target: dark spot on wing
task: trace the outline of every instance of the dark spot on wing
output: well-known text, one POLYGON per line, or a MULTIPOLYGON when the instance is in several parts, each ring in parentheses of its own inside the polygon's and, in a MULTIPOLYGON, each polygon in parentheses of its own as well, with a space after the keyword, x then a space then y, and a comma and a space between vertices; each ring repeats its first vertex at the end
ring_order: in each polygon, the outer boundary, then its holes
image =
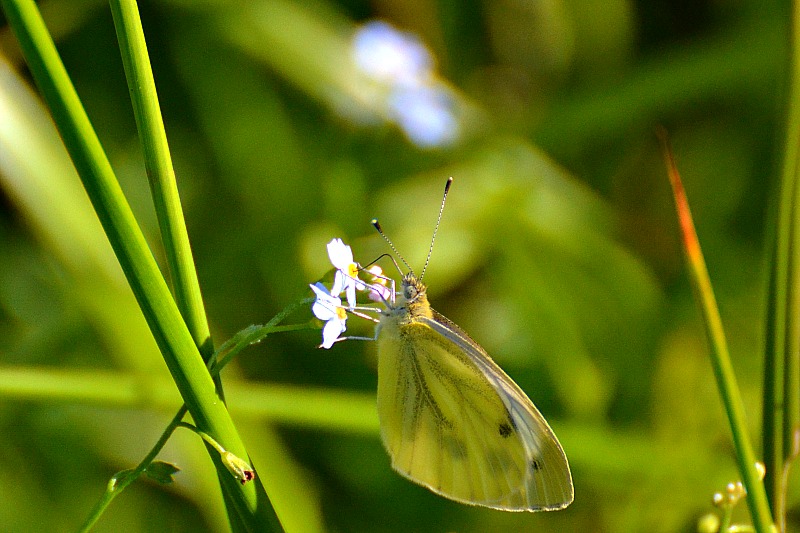
POLYGON ((515 421, 513 417, 508 410, 506 410, 507 420, 499 424, 498 429, 500 436, 504 438, 508 438, 517 430, 517 426, 515 421))
POLYGON ((539 471, 543 466, 539 459, 532 459, 530 463, 531 468, 535 471, 539 471))
POLYGON ((510 437, 514 433, 514 429, 510 423, 506 422, 502 422, 499 426, 498 430, 501 437, 506 438, 510 437))

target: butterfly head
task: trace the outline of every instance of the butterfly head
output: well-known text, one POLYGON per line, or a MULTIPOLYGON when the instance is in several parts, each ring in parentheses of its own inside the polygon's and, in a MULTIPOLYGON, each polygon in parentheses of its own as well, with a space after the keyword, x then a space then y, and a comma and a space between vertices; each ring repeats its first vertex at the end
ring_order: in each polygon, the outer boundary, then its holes
POLYGON ((414 274, 410 273, 403 276, 401 283, 401 297, 405 303, 412 304, 426 297, 426 287, 414 274))
POLYGON ((430 314, 430 305, 428 301, 426 293, 427 288, 414 274, 410 273, 403 276, 401 283, 401 289, 397 296, 396 309, 404 309, 410 316, 426 315, 430 314))

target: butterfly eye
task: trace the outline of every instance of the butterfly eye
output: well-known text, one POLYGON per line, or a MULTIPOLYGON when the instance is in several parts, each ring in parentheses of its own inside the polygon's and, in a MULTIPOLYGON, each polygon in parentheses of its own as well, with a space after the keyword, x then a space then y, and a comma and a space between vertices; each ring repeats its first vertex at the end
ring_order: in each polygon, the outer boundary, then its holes
POLYGON ((407 285, 404 289, 404 295, 406 299, 406 300, 410 301, 414 300, 417 296, 418 292, 417 288, 411 285, 407 285))

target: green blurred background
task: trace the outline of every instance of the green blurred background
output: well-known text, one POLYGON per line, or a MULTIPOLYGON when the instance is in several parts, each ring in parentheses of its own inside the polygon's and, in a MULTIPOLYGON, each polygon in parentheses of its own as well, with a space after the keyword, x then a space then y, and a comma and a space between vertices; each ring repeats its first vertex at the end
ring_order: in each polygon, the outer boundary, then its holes
MULTIPOLYGON (((364 264, 389 250, 368 223, 375 216, 412 266, 422 268, 446 178, 455 178, 426 279, 433 305, 472 334, 529 395, 552 424, 571 462, 576 501, 561 513, 511 514, 461 506, 440 498, 394 474, 379 441, 374 405, 376 354, 370 343, 347 342, 323 352, 318 331, 279 334, 245 351, 223 374, 232 414, 279 513, 291 531, 695 531, 698 518, 712 510, 711 496, 737 477, 730 436, 711 372, 701 322, 685 275, 673 206, 654 128, 663 124, 670 132, 719 302, 756 445, 759 433, 765 259, 782 137, 789 8, 784 2, 575 0, 454 2, 415 0, 267 1, 249 2, 165 0, 141 2, 140 8, 206 306, 217 345, 250 324, 265 322, 283 307, 311 294, 307 287, 329 269, 324 243, 341 236, 364 264), (353 66, 354 32, 376 18, 417 35, 435 57, 437 74, 427 81, 441 92, 455 129, 444 145, 422 146, 391 111, 392 87, 353 66)), ((32 87, 12 33, 0 18, 0 474, 0 527, 5 531, 72 531, 83 521, 112 474, 140 461, 181 402, 57 135, 32 87)), ((99 0, 40 2, 60 53, 158 259, 164 261, 110 10, 99 0)), ((139 481, 112 504, 95 531, 221 531, 227 527, 213 469, 199 438, 179 430, 161 456, 184 469, 169 488, 139 481)), ((796 489, 790 493, 790 528, 798 526, 796 489)), ((351 319, 353 332, 368 335, 370 325, 351 319)), ((291 322, 311 319, 305 308, 291 322)))

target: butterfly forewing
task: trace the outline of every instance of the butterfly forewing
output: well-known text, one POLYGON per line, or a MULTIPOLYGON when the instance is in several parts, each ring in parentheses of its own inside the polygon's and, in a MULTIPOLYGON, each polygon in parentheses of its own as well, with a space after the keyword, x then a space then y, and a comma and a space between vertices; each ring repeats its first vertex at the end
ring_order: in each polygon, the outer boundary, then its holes
POLYGON ((397 319, 382 320, 379 338, 379 364, 378 407, 383 440, 392 458, 393 467, 408 478, 454 500, 506 510, 534 510, 563 508, 572 500, 572 486, 568 466, 563 451, 543 418, 524 394, 473 340, 450 321, 431 310, 428 316, 411 317, 400 313, 397 319))

